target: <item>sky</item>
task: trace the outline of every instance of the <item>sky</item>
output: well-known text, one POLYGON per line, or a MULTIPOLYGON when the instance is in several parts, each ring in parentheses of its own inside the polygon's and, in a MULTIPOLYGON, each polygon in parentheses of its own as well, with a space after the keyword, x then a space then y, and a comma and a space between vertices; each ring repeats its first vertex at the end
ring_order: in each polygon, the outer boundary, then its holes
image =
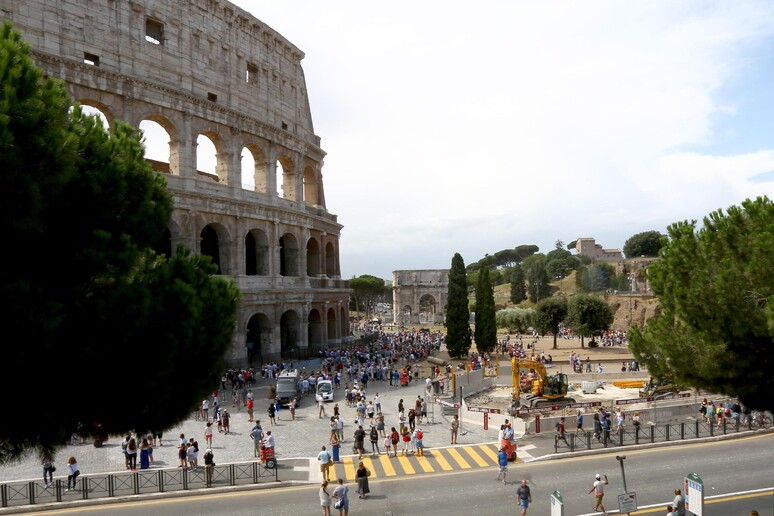
POLYGON ((594 237, 604 248, 621 248, 631 235, 652 230, 664 232, 670 223, 701 219, 707 214, 764 194, 774 198, 774 2, 758 1, 633 2, 605 1, 544 2, 500 0, 426 2, 397 0, 389 2, 294 0, 233 0, 301 49, 314 126, 326 153, 323 172, 327 208, 343 225, 340 242, 341 273, 345 279, 367 274, 390 280, 394 270, 448 268, 455 252, 468 264, 503 249, 531 243, 548 253, 559 239, 566 244, 580 237, 594 237))

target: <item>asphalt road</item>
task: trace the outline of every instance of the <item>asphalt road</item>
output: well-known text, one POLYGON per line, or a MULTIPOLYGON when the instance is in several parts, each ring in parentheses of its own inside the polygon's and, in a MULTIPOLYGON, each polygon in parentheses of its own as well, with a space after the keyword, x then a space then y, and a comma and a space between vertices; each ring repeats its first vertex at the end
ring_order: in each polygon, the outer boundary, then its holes
MULTIPOLYGON (((608 474, 610 481, 605 498, 608 512, 617 513, 617 495, 624 492, 620 465, 615 457, 618 450, 606 454, 535 462, 511 466, 508 476, 510 484, 505 486, 495 480, 496 469, 455 471, 407 478, 373 479, 369 499, 360 501, 354 493, 355 485, 351 484, 351 515, 398 515, 517 514, 515 492, 520 478, 526 478, 533 491, 533 503, 528 512, 530 516, 550 514, 550 495, 555 490, 562 492, 567 516, 592 514, 593 495, 588 494, 595 472, 608 474)), ((636 491, 639 508, 650 507, 632 514, 665 514, 665 506, 673 497, 674 488, 682 487, 684 476, 692 471, 703 478, 705 490, 704 516, 747 516, 753 508, 762 516, 774 516, 774 435, 768 434, 729 441, 690 444, 626 452, 625 472, 628 491, 636 491)), ((42 512, 38 514, 62 514, 93 513, 111 515, 145 515, 152 511, 155 516, 228 514, 233 515, 271 514, 276 516, 320 513, 316 486, 300 486, 281 489, 204 494, 170 499, 153 499, 147 496, 125 503, 87 507, 83 506, 42 512)))

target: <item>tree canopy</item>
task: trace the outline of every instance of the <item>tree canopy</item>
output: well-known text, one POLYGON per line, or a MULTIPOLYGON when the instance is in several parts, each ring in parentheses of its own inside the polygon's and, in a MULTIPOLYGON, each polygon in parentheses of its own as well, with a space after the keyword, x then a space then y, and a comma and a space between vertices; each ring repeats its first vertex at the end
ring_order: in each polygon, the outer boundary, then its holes
POLYGON ((624 243, 623 251, 626 258, 633 258, 642 256, 651 257, 657 256, 662 246, 662 240, 665 236, 657 231, 648 231, 633 235, 624 243))
POLYGON ((523 262, 522 266, 525 272, 528 282, 528 286, 527 290, 529 299, 532 303, 537 303, 541 300, 547 298, 550 294, 550 286, 549 279, 545 264, 545 255, 541 254, 537 254, 529 257, 523 262))
POLYGON ((518 264, 512 268, 510 276, 510 301, 514 304, 518 304, 527 299, 527 292, 524 272, 521 264, 518 264))
MULTIPOLYGON (((191 408, 216 385, 234 332, 239 291, 231 282, 212 276, 216 269, 207 256, 191 256, 181 247, 173 258, 153 254, 164 237, 172 210, 172 200, 162 176, 154 172, 145 160, 139 132, 119 121, 108 133, 97 118, 85 115, 72 101, 63 82, 44 77, 29 57, 29 47, 7 22, 0 30, 0 217, 6 222, 6 237, 14 246, 0 256, 0 301, 5 307, 0 318, 0 340, 8 345, 2 360, 7 371, 26 371, 36 377, 35 386, 61 379, 67 393, 79 393, 69 403, 45 403, 24 413, 24 424, 5 424, 0 432, 0 462, 12 461, 35 449, 55 450, 77 429, 93 431, 98 423, 109 434, 168 428, 189 416, 191 408), (116 371, 126 375, 142 357, 151 357, 154 366, 144 368, 128 407, 121 388, 99 388, 100 380, 116 371), (196 364, 196 378, 191 378, 191 364, 196 364)), ((21 377, 12 373, 1 376, 4 392, 17 391, 21 377)), ((46 397, 34 388, 31 399, 38 401, 46 397)))
POLYGON ((694 220, 674 223, 668 229, 668 241, 647 273, 653 290, 658 297, 661 312, 643 329, 635 326, 631 332, 630 346, 636 357, 643 362, 654 376, 675 378, 682 385, 738 397, 742 403, 754 409, 774 410, 774 374, 774 268, 774 204, 766 197, 760 197, 707 215, 700 230, 694 220))
POLYGON ((581 336, 581 347, 584 347, 584 338, 597 335, 608 329, 613 321, 613 313, 608 303, 603 299, 598 296, 586 294, 577 294, 570 298, 568 305, 567 319, 566 323, 572 328, 575 333, 581 336))
POLYGON ((531 308, 520 308, 516 307, 503 309, 496 312, 496 322, 498 328, 506 328, 509 332, 526 333, 530 327, 534 326, 535 309, 531 308))
POLYGON ((449 281, 446 312, 446 324, 447 333, 445 339, 445 343, 450 356, 454 358, 466 357, 471 346, 470 323, 470 314, 468 307, 467 277, 463 259, 459 253, 455 253, 452 259, 449 275, 449 281))
POLYGON ((385 301, 388 297, 391 291, 390 287, 386 286, 385 280, 371 275, 361 275, 350 280, 349 285, 352 290, 351 299, 351 303, 354 304, 354 310, 359 314, 362 307, 367 318, 376 311, 376 305, 381 302, 385 301))
POLYGON ((476 348, 479 353, 488 353, 494 350, 497 343, 497 331, 493 288, 489 278, 489 271, 488 267, 484 267, 480 270, 476 292, 475 333, 476 348))
POLYGON ((566 299, 562 297, 549 297, 539 302, 536 307, 535 312, 535 324, 539 332, 544 333, 549 333, 553 335, 553 349, 557 349, 557 336, 560 326, 567 316, 568 306, 566 299))

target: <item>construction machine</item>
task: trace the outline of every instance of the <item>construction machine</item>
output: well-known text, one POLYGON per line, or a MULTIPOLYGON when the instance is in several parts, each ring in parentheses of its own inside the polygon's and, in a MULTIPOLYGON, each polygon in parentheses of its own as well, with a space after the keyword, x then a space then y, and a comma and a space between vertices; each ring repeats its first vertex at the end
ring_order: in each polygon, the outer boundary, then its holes
POLYGON ((668 378, 664 378, 658 379, 651 376, 649 380, 645 385, 644 388, 639 391, 639 396, 642 398, 647 398, 652 397, 657 399, 673 393, 679 392, 679 388, 675 385, 674 381, 668 378))
POLYGON ((542 362, 512 357, 511 362, 512 367, 513 397, 512 409, 521 406, 533 407, 562 406, 575 403, 575 399, 567 397, 568 389, 568 378, 566 374, 560 373, 553 375, 548 375, 545 366, 542 362), (525 369, 530 372, 523 380, 520 375, 520 371, 525 369))

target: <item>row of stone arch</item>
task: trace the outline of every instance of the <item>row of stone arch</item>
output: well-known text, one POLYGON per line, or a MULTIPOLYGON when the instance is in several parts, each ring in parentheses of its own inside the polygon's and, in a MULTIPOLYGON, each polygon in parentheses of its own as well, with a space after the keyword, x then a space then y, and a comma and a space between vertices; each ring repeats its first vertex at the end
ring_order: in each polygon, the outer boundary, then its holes
POLYGON ((223 128, 217 123, 174 110, 166 110, 157 106, 148 106, 138 112, 126 112, 117 116, 104 101, 90 97, 85 97, 77 100, 87 113, 99 116, 108 127, 118 118, 122 119, 143 131, 147 157, 154 169, 171 175, 185 177, 195 174, 199 178, 206 178, 220 184, 249 189, 256 192, 325 208, 325 200, 321 170, 322 163, 301 153, 282 146, 266 138, 233 128, 223 128), (201 146, 214 151, 214 155, 196 151, 201 146))
POLYGON ((260 364, 277 356, 283 359, 302 359, 314 356, 321 350, 328 349, 328 343, 347 333, 347 323, 346 310, 343 306, 337 309, 330 307, 326 309, 322 307, 312 309, 303 320, 297 311, 292 309, 286 310, 276 319, 266 312, 254 313, 247 322, 246 343, 248 363, 260 364), (279 351, 276 348, 275 332, 279 332, 279 351))
POLYGON ((171 256, 179 243, 188 248, 199 249, 200 254, 209 256, 217 268, 217 274, 225 275, 266 276, 325 277, 336 278, 340 275, 334 239, 325 242, 327 236, 317 232, 307 237, 303 254, 299 244, 300 237, 298 228, 287 227, 282 235, 270 238, 269 234, 275 235, 277 229, 274 224, 267 224, 268 228, 251 227, 246 230, 244 238, 233 245, 232 232, 227 225, 218 223, 207 223, 199 233, 198 245, 188 240, 187 233, 181 230, 181 225, 172 223, 172 230, 167 230, 164 240, 155 251, 171 256))

